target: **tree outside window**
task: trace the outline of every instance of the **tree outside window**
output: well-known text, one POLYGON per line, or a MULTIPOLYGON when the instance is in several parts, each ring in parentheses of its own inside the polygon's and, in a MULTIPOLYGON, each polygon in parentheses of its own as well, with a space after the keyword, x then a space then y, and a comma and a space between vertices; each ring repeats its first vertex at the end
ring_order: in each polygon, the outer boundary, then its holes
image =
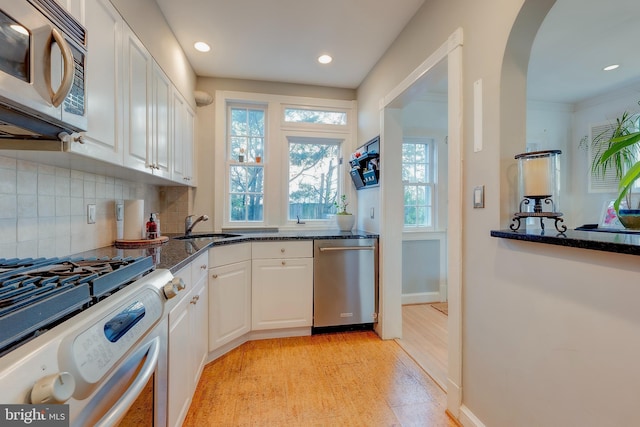
POLYGON ((314 220, 326 220, 330 215, 335 214, 335 207, 334 203, 337 199, 339 182, 338 170, 340 158, 340 146, 338 142, 321 139, 306 139, 290 138, 289 143, 289 188, 288 219, 293 220, 297 219, 314 220))

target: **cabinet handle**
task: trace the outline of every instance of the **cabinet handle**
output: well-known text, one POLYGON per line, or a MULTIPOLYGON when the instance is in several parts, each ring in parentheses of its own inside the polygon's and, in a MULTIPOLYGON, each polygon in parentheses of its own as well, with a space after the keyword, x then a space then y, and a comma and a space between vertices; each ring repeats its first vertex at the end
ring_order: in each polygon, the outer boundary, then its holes
POLYGON ((213 279, 217 279, 218 277, 218 275, 217 274, 213 274, 212 277, 213 279))
POLYGON ((281 265, 284 266, 286 265, 286 263, 283 259, 283 261, 281 261, 281 265))
POLYGON ((199 295, 195 295, 192 299, 190 303, 195 305, 195 303, 196 305, 199 299, 199 295))
POLYGON ((285 253, 285 249, 283 248, 281 248, 281 253, 285 253))
POLYGON ((208 267, 206 265, 202 265, 199 267, 203 270, 204 270, 208 267))

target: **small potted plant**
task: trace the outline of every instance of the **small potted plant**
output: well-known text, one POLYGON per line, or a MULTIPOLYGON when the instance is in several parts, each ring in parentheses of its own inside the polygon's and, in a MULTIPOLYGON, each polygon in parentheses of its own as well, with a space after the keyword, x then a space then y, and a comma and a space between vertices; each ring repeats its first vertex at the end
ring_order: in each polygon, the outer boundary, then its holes
POLYGON ((239 162, 244 162, 244 152, 245 152, 244 148, 240 148, 239 153, 240 151, 239 158, 239 162))
POLYGON ((633 188, 636 182, 640 177, 640 132, 637 128, 637 116, 626 111, 616 120, 616 124, 612 124, 611 135, 608 139, 603 140, 601 135, 593 139, 595 143, 603 144, 601 149, 595 157, 592 166, 592 172, 596 175, 604 175, 609 168, 614 170, 619 181, 618 196, 613 204, 621 223, 627 228, 640 229, 640 211, 637 200, 632 197, 634 193, 633 188))
POLYGON ((339 199, 339 203, 338 201, 333 202, 336 209, 336 216, 335 216, 338 227, 341 231, 351 231, 354 225, 355 221, 355 217, 351 213, 347 212, 347 207, 349 203, 347 200, 346 195, 343 194, 339 199))

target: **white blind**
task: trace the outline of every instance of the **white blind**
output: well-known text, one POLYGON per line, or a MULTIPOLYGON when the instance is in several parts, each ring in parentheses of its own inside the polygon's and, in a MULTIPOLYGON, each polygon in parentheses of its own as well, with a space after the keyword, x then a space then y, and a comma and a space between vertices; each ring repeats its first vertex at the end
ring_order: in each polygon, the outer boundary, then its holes
MULTIPOLYGON (((593 164, 594 159, 608 148, 608 141, 613 133, 614 127, 611 123, 597 124, 591 125, 589 137, 590 142, 588 146, 589 162, 589 169, 593 164)), ((588 193, 604 193, 617 192, 619 180, 616 177, 615 168, 608 168, 606 174, 597 176, 593 175, 590 169, 588 193)))

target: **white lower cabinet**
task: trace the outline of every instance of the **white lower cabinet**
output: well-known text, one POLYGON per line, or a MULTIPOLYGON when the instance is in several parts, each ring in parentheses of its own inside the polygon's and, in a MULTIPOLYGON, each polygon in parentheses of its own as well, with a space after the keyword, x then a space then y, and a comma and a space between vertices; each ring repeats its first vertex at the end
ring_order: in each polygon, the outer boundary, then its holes
POLYGON ((251 327, 251 242, 241 244, 215 247, 209 250, 210 257, 209 284, 209 351, 213 351, 225 344, 249 332, 251 327))
POLYGON ((206 339, 208 332, 208 326, 207 322, 208 314, 206 277, 207 265, 207 253, 199 257, 188 266, 179 271, 175 276, 182 278, 186 286, 185 290, 179 293, 176 298, 181 298, 169 313, 168 366, 168 400, 167 417, 169 426, 180 426, 185 419, 207 355, 206 339))
POLYGON ((301 327, 312 327, 313 274, 312 241, 278 242, 259 242, 253 243, 252 276, 252 330, 262 330, 301 327))

